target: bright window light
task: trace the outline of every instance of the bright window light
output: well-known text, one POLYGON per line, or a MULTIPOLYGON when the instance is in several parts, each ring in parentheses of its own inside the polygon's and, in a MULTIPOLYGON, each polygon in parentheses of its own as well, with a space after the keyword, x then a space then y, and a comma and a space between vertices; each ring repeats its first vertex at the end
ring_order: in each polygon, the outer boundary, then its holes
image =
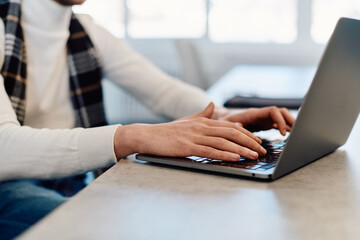
POLYGON ((313 18, 311 32, 312 37, 316 43, 323 43, 327 42, 337 22, 340 17, 348 17, 353 18, 360 19, 360 0, 313 0, 312 10, 313 18))
POLYGON ((205 34, 206 16, 206 4, 204 0, 183 0, 179 1, 167 0, 128 0, 127 3, 129 17, 128 28, 129 36, 135 38, 197 38, 201 37, 205 34))
POLYGON ((216 42, 247 42, 270 43, 290 43, 294 42, 297 36, 297 0, 215 0, 211 0, 211 8, 209 18, 209 35, 210 39, 216 42))
POLYGON ((74 6, 73 9, 75 13, 80 13, 89 14, 96 22, 104 27, 117 37, 124 37, 124 11, 123 7, 124 5, 123 0, 88 0, 83 4, 78 6, 74 6))

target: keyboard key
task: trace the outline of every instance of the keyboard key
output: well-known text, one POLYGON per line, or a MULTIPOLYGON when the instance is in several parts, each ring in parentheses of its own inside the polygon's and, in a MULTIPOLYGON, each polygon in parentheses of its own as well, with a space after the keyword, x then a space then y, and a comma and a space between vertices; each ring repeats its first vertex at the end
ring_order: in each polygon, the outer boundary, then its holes
POLYGON ((194 156, 191 156, 187 157, 187 158, 195 161, 199 159, 203 159, 200 157, 194 156))
POLYGON ((267 170, 276 166, 276 162, 274 162, 272 163, 261 167, 261 169, 267 170))
POLYGON ((256 164, 258 165, 253 166, 255 167, 249 168, 251 170, 255 170, 264 166, 260 164, 256 164))

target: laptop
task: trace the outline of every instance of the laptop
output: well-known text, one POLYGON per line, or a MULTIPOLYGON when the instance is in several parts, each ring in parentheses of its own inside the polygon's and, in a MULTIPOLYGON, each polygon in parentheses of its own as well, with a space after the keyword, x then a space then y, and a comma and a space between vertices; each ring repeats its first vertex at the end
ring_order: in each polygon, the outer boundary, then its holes
POLYGON ((153 156, 149 155, 137 154, 136 159, 150 162, 223 173, 261 179, 275 180, 320 158, 334 151, 346 142, 359 114, 360 108, 360 20, 341 18, 338 22, 325 50, 311 85, 305 97, 298 114, 297 119, 286 141, 271 141, 263 140, 263 146, 269 151, 266 157, 253 160, 242 158, 236 162, 229 162, 192 156, 186 158, 153 156))

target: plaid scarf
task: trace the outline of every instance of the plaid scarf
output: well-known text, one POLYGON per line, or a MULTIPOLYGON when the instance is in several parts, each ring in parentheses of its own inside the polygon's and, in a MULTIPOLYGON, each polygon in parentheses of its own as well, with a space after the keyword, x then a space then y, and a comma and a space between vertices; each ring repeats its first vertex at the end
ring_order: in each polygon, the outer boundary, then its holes
MULTIPOLYGON (((70 86, 70 95, 76 118, 76 126, 85 128, 106 125, 101 83, 102 75, 100 63, 93 45, 89 37, 80 23, 74 14, 72 14, 70 25, 70 36, 67 43, 67 56, 69 72, 70 86)), ((26 75, 26 53, 24 41, 24 37, 21 25, 21 0, 0 0, 0 14, 5 26, 5 58, 1 73, 4 78, 4 85, 18 119, 21 125, 23 124, 25 115, 26 93, 27 76, 26 75)))

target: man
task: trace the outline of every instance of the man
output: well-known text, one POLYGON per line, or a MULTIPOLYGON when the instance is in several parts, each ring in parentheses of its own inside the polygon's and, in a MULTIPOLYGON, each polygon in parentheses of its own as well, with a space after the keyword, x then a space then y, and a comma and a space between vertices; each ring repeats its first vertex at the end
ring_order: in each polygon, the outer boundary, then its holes
POLYGON ((65 201, 65 197, 58 192, 48 188, 46 182, 35 179, 53 179, 72 176, 112 165, 118 160, 135 152, 169 156, 188 156, 193 155, 230 161, 238 161, 240 156, 254 159, 267 152, 260 146, 260 140, 249 131, 278 128, 283 135, 292 128, 294 119, 287 109, 279 109, 275 107, 243 110, 230 110, 220 107, 215 107, 203 91, 188 85, 163 73, 132 50, 120 40, 92 22, 88 16, 73 16, 70 6, 82 3, 86 0, 0 0, 0 63, 2 67, 0 79, 0 185, 0 235, 2 239, 12 238, 30 226, 65 201), (141 124, 104 126, 106 122, 104 114, 100 81, 103 75, 134 95, 156 112, 178 120, 162 124, 141 124))

